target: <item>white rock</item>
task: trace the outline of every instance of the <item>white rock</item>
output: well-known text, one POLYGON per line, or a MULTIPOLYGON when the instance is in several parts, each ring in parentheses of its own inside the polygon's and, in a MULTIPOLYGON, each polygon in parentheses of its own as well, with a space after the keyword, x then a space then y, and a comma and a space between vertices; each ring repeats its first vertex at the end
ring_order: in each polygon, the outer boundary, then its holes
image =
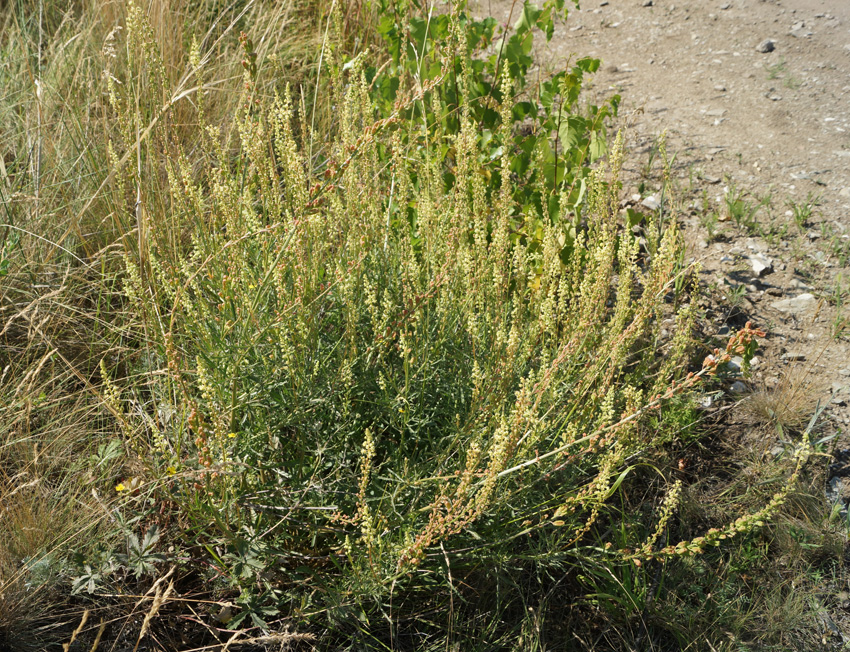
POLYGON ((657 198, 653 195, 649 195, 641 202, 643 206, 651 210, 657 210, 661 205, 657 198))
POLYGON ((817 300, 815 296, 810 293, 804 293, 796 297, 771 303, 771 307, 779 311, 793 314, 802 313, 815 307, 817 300))
POLYGON ((773 267, 773 260, 761 254, 756 254, 750 257, 750 263, 756 276, 759 277, 772 271, 773 267))

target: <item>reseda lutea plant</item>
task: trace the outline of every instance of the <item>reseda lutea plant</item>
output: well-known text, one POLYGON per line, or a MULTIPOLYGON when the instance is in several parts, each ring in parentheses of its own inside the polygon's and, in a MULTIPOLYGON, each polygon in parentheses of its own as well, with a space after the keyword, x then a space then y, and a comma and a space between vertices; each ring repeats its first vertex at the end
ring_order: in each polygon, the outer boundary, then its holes
MULTIPOLYGON (((693 307, 679 310, 676 337, 661 364, 651 342, 674 279, 680 244, 676 221, 647 218, 644 249, 618 211, 623 138, 606 145, 604 119, 617 105, 576 112, 582 76, 599 65, 587 59, 534 90, 526 83, 532 27, 551 33, 552 15, 563 6, 525 7, 512 35, 488 57, 479 48, 493 45, 494 23, 471 20, 461 3, 445 16, 422 15, 402 3, 389 6, 381 26, 394 57, 382 63, 367 51, 348 59, 329 45, 319 85, 335 108, 335 123, 314 125, 309 99, 266 77, 262 61, 247 56, 239 109, 232 126, 206 123, 206 94, 196 93, 196 147, 186 151, 169 143, 167 111, 144 145, 145 165, 168 185, 168 200, 155 203, 140 195, 125 209, 140 216, 138 242, 126 250, 126 293, 144 337, 145 415, 119 409, 120 394, 113 391, 114 412, 139 423, 121 429, 143 455, 164 499, 189 517, 216 570, 241 592, 245 612, 257 623, 288 601, 302 613, 353 600, 375 609, 375 598, 416 584, 422 570, 436 571, 450 555, 457 569, 526 545, 532 532, 551 555, 570 547, 591 528, 607 498, 628 474, 628 459, 659 444, 657 433, 641 427, 642 415, 692 387, 699 375, 684 375, 693 307)), ((132 126, 141 122, 128 85, 111 84, 118 163, 137 143, 132 126)), ((128 27, 159 89, 155 48, 138 7, 128 27)), ((121 198, 138 185, 139 168, 115 164, 114 191, 121 198)), ((211 89, 197 43, 189 56, 198 89, 211 89)))

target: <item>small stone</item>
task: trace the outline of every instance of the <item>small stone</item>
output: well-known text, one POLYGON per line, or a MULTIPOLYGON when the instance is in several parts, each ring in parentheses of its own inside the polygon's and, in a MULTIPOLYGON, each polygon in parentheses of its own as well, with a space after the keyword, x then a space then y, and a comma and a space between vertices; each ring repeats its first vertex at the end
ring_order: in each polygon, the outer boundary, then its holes
POLYGON ((726 10, 730 9, 732 5, 731 2, 726 2, 722 4, 721 3, 720 8, 722 10, 726 10))
POLYGON ((756 47, 756 51, 760 53, 767 53, 771 52, 775 50, 775 42, 771 39, 766 39, 759 43, 756 47))
POLYGON ((724 92, 727 90, 725 85, 719 84, 714 86, 714 89, 719 92, 724 92))
POLYGON ((727 368, 730 373, 736 374, 741 372, 744 362, 743 358, 740 356, 734 356, 727 364, 727 368))
POLYGON ((850 377, 850 368, 844 368, 839 370, 839 375, 847 377, 850 377))
POLYGON ((850 198, 850 187, 846 187, 839 191, 839 196, 844 197, 850 198))
POLYGON ((810 290, 811 286, 800 280, 801 279, 794 278, 789 282, 789 286, 796 289, 805 290, 810 290))
POLYGON ((787 352, 781 356, 781 359, 785 361, 805 361, 806 357, 804 353, 798 352, 787 352))
POLYGON ((649 7, 653 6, 654 3, 653 0, 643 0, 642 5, 644 7, 649 7))
POLYGON ((641 203, 643 206, 651 210, 657 210, 661 205, 657 198, 652 195, 645 197, 641 203))
POLYGON ((774 458, 781 456, 785 451, 784 446, 777 444, 771 448, 770 453, 774 458))
POLYGON ((706 111, 706 115, 712 117, 721 117, 726 113, 726 109, 714 109, 706 111))
POLYGON ((749 392, 747 385, 741 381, 736 381, 730 386, 730 391, 735 394, 743 394, 749 392))
POLYGON ((778 311, 793 314, 798 314, 814 308, 817 302, 816 297, 810 293, 803 293, 796 297, 771 303, 771 307, 778 311))
POLYGON ((814 231, 809 231, 806 235, 809 240, 814 241, 820 238, 821 236, 820 232, 814 231))
POLYGON ((768 92, 765 96, 772 101, 780 101, 782 100, 782 96, 777 93, 773 92, 768 92))
POLYGON ((826 496, 831 503, 839 503, 845 506, 845 512, 846 510, 846 489, 844 479, 839 476, 834 476, 829 479, 826 491, 826 496))
POLYGON ((773 261, 769 258, 760 254, 757 254, 750 257, 750 263, 757 278, 760 277, 773 271, 773 261))

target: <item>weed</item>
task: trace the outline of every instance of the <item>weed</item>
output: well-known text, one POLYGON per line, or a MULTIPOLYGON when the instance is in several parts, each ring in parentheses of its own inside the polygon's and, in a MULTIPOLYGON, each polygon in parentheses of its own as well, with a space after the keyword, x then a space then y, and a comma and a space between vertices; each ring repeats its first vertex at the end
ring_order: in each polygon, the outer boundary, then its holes
POLYGON ((700 219, 700 223, 707 232, 707 241, 710 242, 716 238, 718 234, 718 230, 719 218, 717 212, 713 211, 702 212, 700 219))
POLYGON ((755 202, 747 199, 743 190, 737 189, 735 185, 730 182, 728 189, 724 195, 725 209, 727 218, 733 220, 738 227, 745 229, 751 233, 758 233, 760 230, 760 226, 756 216, 760 209, 769 204, 770 200, 769 196, 755 202))
POLYGON ((838 228, 829 222, 822 225, 823 240, 826 250, 830 258, 834 260, 840 268, 845 268, 850 262, 850 237, 844 228, 838 228))
MULTIPOLYGON (((729 553, 751 565, 763 551, 757 532, 779 512, 807 456, 806 443, 763 484, 743 477, 714 518, 680 519, 692 490, 663 460, 677 448, 700 443, 691 392, 733 354, 750 355, 760 332, 749 325, 701 364, 692 362, 698 286, 689 284, 675 212, 618 215, 623 138, 608 139, 619 97, 598 106, 579 103, 585 81, 600 61, 581 57, 540 84, 530 76, 534 33, 551 38, 562 3, 520 7, 513 28, 498 36, 495 20, 472 18, 462 2, 437 15, 416 3, 294 5, 261 1, 230 6, 207 2, 110 5, 64 17, 48 2, 39 24, 4 9, 0 45, 23 55, 0 68, 5 101, 1 207, 6 218, 0 248, 2 511, 0 574, 3 643, 17 649, 48 649, 69 598, 115 615, 116 630, 135 622, 139 605, 115 606, 123 594, 150 600, 136 646, 173 595, 172 571, 154 580, 167 558, 180 561, 201 600, 228 601, 221 624, 269 632, 263 643, 322 638, 322 647, 457 649, 545 647, 572 639, 566 616, 582 580, 589 602, 633 619, 661 600, 659 558, 686 565, 698 551, 723 556, 723 542, 753 541, 729 553), (38 62, 40 94, 32 89, 32 62, 38 62), (662 319, 675 324, 670 338, 660 338, 662 319), (294 622, 305 634, 273 634, 294 622), (49 57, 38 43, 46 26, 49 57)), ((671 164, 660 138, 650 156, 662 159, 666 194, 671 164)), ((739 227, 754 220, 751 206, 738 194, 739 227)))
POLYGON ((764 67, 767 73, 767 78, 770 80, 774 80, 783 76, 787 71, 787 66, 784 58, 782 56, 777 63, 771 65, 765 64, 764 67))
POLYGON ((846 286, 844 280, 843 273, 837 273, 830 298, 830 302, 834 305, 835 313, 831 329, 831 336, 836 340, 850 336, 850 308, 848 308, 848 301, 850 298, 850 282, 846 286))
POLYGON ((821 203, 821 199, 819 195, 813 195, 810 191, 804 201, 796 202, 792 199, 787 199, 786 204, 791 212, 793 218, 799 229, 804 230, 808 221, 812 215, 814 208, 821 203))
POLYGON ((738 307, 742 305, 747 293, 747 289, 745 285, 741 284, 730 284, 725 291, 725 297, 730 306, 734 307, 738 307))

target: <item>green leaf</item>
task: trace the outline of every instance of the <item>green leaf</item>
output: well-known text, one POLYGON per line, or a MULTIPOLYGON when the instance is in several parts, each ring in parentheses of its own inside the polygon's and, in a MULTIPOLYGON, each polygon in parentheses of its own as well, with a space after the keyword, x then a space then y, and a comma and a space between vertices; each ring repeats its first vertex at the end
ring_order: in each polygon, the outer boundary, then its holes
POLYGON ((537 7, 529 2, 525 2, 523 8, 521 16, 514 25, 514 29, 517 34, 521 35, 531 30, 537 23, 538 17, 542 12, 537 7))
POLYGON ((604 130, 596 131, 591 133, 590 152, 590 159, 591 163, 604 156, 607 152, 607 143, 604 130))
POLYGON ((561 144, 566 151, 581 146, 585 139, 586 125, 585 119, 580 116, 570 116, 562 121, 559 130, 559 137, 561 144))

